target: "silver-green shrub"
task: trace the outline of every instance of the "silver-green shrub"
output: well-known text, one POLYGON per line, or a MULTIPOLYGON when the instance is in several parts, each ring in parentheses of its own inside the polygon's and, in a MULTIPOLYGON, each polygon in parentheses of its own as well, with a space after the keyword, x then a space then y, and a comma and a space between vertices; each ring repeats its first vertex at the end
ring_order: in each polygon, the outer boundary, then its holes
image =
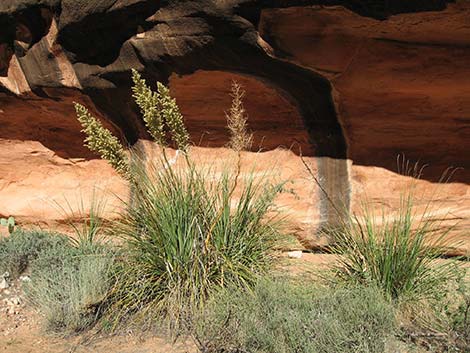
POLYGON ((262 353, 334 353, 345 352, 368 353, 381 353, 386 352, 387 343, 393 336, 396 327, 394 309, 383 297, 379 290, 372 287, 332 288, 318 287, 310 283, 292 283, 287 279, 261 280, 250 292, 234 288, 228 288, 217 295, 207 306, 196 327, 196 338, 202 352, 213 353, 235 353, 239 352, 262 353))

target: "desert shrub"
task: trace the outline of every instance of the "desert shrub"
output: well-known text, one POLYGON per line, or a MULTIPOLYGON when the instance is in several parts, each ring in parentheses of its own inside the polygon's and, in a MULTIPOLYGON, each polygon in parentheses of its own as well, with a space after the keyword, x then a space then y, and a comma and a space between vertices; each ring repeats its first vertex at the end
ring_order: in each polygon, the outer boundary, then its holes
POLYGON ((263 280, 256 285, 252 292, 232 288, 221 292, 207 307, 203 315, 199 318, 195 333, 196 341, 200 344, 201 351, 209 353, 215 352, 285 353, 296 352, 301 353, 354 352, 381 353, 385 351, 386 340, 393 335, 395 327, 394 310, 377 289, 365 287, 334 289, 317 287, 307 284, 294 284, 287 281, 275 281, 263 280))
MULTIPOLYGON (((133 314, 153 320, 155 316, 148 313, 162 315, 175 327, 182 327, 191 311, 203 304, 213 290, 228 285, 251 286, 259 274, 264 273, 271 263, 273 245, 279 230, 279 225, 272 208, 274 199, 284 185, 267 180, 255 181, 254 174, 241 182, 239 153, 236 170, 219 175, 209 170, 199 170, 190 158, 189 135, 178 107, 168 88, 159 82, 157 92, 153 92, 137 71, 133 70, 133 96, 142 113, 147 129, 161 149, 161 161, 146 161, 145 157, 134 151, 124 154, 124 148, 113 135, 100 124, 83 106, 76 104, 78 118, 87 136, 85 140, 86 145, 105 159, 130 182, 131 200, 125 205, 121 220, 116 226, 115 234, 121 238, 130 256, 121 264, 117 282, 112 291, 113 305, 109 315, 117 321, 133 314), (180 168, 167 158, 166 148, 171 139, 177 150, 176 157, 182 152, 184 167, 180 168), (233 196, 238 185, 237 197, 233 196)), ((245 125, 246 121, 241 100, 242 95, 238 86, 238 93, 234 92, 235 105, 232 110, 238 120, 237 132, 243 134, 242 149, 251 138, 246 134, 245 125)))
POLYGON ((117 252, 113 246, 103 241, 104 226, 102 216, 102 211, 105 204, 93 198, 88 212, 85 216, 83 202, 79 211, 73 212, 69 204, 68 222, 74 231, 75 237, 57 236, 39 249, 29 263, 30 271, 30 281, 24 284, 26 295, 33 307, 39 311, 44 318, 45 329, 51 331, 64 334, 79 332, 90 327, 97 322, 103 313, 106 305, 106 300, 112 286, 117 252))
POLYGON ((417 311, 413 312, 411 318, 408 312, 403 313, 403 308, 399 306, 400 324, 400 329, 398 338, 417 351, 416 347, 426 347, 426 352, 447 353, 456 352, 470 352, 470 283, 468 278, 465 278, 465 270, 459 271, 459 280, 450 282, 447 291, 442 292, 440 300, 433 300, 432 303, 422 302, 421 301, 417 311))
POLYGON ((461 350, 465 352, 470 351, 470 279, 463 271, 463 276, 459 281, 455 289, 450 294, 447 299, 447 303, 445 303, 445 314, 450 327, 450 337, 454 340, 453 344, 461 350))
POLYGON ((0 239, 0 273, 9 272, 10 276, 12 279, 16 278, 23 273, 31 262, 37 257, 39 253, 45 249, 66 243, 68 241, 65 236, 40 230, 28 230, 16 229, 10 236, 0 239))
POLYGON ((271 264, 273 250, 279 231, 279 220, 276 212, 272 212, 272 204, 282 185, 265 180, 255 181, 253 174, 244 180, 235 198, 234 191, 241 178, 228 171, 217 176, 210 170, 199 170, 189 160, 184 168, 172 168, 164 161, 160 164, 149 168, 142 162, 133 163, 132 174, 138 176, 139 183, 135 185, 132 204, 123 215, 116 232, 124 241, 131 255, 126 262, 114 292, 115 307, 121 314, 138 312, 140 317, 155 318, 149 311, 165 316, 175 328, 181 328, 193 310, 203 304, 214 289, 229 285, 250 286, 256 281, 258 275, 265 273, 271 264))
POLYGON ((70 243, 65 243, 42 250, 31 264, 31 281, 25 284, 25 292, 30 302, 43 316, 46 329, 56 332, 65 333, 72 333, 79 332, 92 326, 100 317, 105 307, 106 299, 113 282, 115 255, 112 249, 99 245, 94 247, 80 248, 75 247, 70 243))
POLYGON ((457 339, 465 350, 470 351, 470 284, 467 284, 460 289, 460 294, 462 299, 459 305, 457 313, 453 317, 453 332, 457 335, 457 339))
POLYGON ((447 235, 451 228, 444 226, 442 222, 433 218, 428 208, 423 215, 417 216, 412 192, 402 197, 401 203, 396 213, 391 218, 376 216, 370 211, 370 206, 365 205, 362 214, 353 216, 345 222, 343 226, 333 232, 336 242, 332 248, 335 253, 341 255, 334 271, 337 279, 343 282, 357 284, 374 285, 381 289, 388 298, 408 303, 421 301, 438 300, 446 290, 449 281, 457 278, 456 263, 451 261, 436 261, 445 251, 449 245, 447 235))

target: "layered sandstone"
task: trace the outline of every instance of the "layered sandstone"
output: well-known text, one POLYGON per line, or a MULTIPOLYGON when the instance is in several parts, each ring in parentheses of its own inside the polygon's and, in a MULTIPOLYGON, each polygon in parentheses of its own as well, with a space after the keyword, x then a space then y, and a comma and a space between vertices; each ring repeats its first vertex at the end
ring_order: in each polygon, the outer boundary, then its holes
POLYGON ((53 204, 64 197, 74 202, 80 197, 87 199, 94 186, 114 194, 126 195, 127 187, 110 168, 83 147, 79 124, 75 120, 72 101, 84 103, 125 143, 132 144, 149 138, 137 108, 130 100, 130 68, 137 68, 153 85, 157 79, 169 84, 180 105, 195 144, 194 157, 215 161, 225 160, 230 153, 226 148, 225 112, 230 106, 230 82, 235 79, 245 87, 250 126, 255 136, 254 150, 262 152, 245 155, 247 169, 253 160, 265 172, 275 162, 282 175, 292 180, 295 197, 283 195, 278 201, 290 215, 293 230, 306 247, 324 245, 327 239, 318 237, 318 229, 338 218, 330 202, 357 210, 360 199, 384 202, 387 209, 396 208, 400 193, 417 179, 397 175, 396 156, 402 153, 408 158, 430 164, 418 185, 425 204, 433 189, 443 202, 436 216, 447 213, 460 222, 460 230, 468 230, 470 198, 470 104, 470 51, 469 2, 450 4, 446 0, 394 2, 383 1, 243 0, 156 1, 144 0, 7 0, 0 3, 0 207, 0 216, 13 215, 24 223, 59 221, 64 217, 53 204), (442 171, 449 166, 462 167, 447 186, 436 183, 442 171), (313 182, 301 159, 302 154, 322 187, 313 182))

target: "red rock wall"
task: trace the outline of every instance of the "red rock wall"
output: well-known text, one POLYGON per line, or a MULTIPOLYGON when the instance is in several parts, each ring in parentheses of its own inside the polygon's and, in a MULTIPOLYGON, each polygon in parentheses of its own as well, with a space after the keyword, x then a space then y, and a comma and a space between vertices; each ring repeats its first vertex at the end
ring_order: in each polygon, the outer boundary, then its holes
POLYGON ((458 223, 455 233, 466 245, 460 245, 469 250, 468 231, 470 223, 470 26, 465 25, 470 15, 470 3, 462 2, 451 6, 445 11, 394 16, 384 21, 365 18, 341 7, 332 8, 304 7, 264 10, 260 22, 260 33, 285 59, 321 73, 332 83, 336 108, 348 144, 348 158, 352 161, 351 182, 353 209, 358 211, 363 200, 375 202, 381 211, 383 207, 391 211, 397 206, 401 195, 416 186, 417 204, 422 209, 434 198, 431 208, 437 217, 447 217, 458 223), (423 173, 423 182, 400 176, 396 157, 403 153, 406 158, 428 166, 423 173), (446 185, 435 183, 448 167, 460 167, 446 185))
POLYGON ((396 155, 403 152, 408 159, 430 164, 426 176, 435 181, 446 167, 452 166, 466 168, 456 174, 454 181, 470 183, 470 26, 466 25, 470 14, 470 4, 465 2, 449 6, 446 11, 392 16, 389 20, 380 21, 362 17, 341 7, 331 8, 305 7, 266 10, 262 13, 260 32, 286 59, 321 73, 329 79, 334 88, 336 105, 348 144, 348 156, 357 165, 380 166, 396 172, 396 155))
POLYGON ((393 13, 421 9, 421 5, 402 9, 385 7, 378 13, 344 0, 347 8, 308 6, 316 1, 187 1, 160 8, 154 1, 124 0, 115 6, 107 5, 80 7, 79 3, 69 2, 58 11, 61 0, 48 0, 49 9, 35 7, 17 0, 18 8, 0 3, 0 24, 16 26, 0 34, 0 216, 13 215, 25 224, 41 221, 60 221, 63 217, 52 203, 65 199, 78 200, 81 191, 86 199, 94 185, 118 194, 126 194, 126 187, 115 173, 82 146, 83 136, 73 113, 72 101, 84 102, 115 133, 131 143, 148 138, 137 108, 130 101, 130 68, 138 68, 152 84, 157 80, 168 82, 184 113, 195 144, 207 147, 194 149, 195 158, 207 158, 220 162, 229 152, 222 147, 228 142, 224 113, 230 106, 230 81, 235 78, 245 86, 249 125, 255 135, 255 149, 259 146, 269 153, 245 156, 267 171, 276 160, 283 175, 293 179, 296 198, 285 195, 278 200, 295 223, 292 228, 304 245, 310 247, 325 244, 326 239, 318 237, 317 229, 333 218, 329 202, 309 176, 297 154, 299 145, 323 187, 336 202, 356 209, 365 197, 392 210, 397 206, 400 195, 415 179, 397 175, 396 156, 403 152, 407 158, 431 164, 417 188, 425 196, 422 206, 435 190, 443 202, 435 215, 451 214, 460 224, 460 230, 468 231, 470 224, 470 31, 470 3, 461 1, 445 8, 445 1, 434 1, 430 9, 441 10, 388 16, 393 13), (447 166, 463 167, 448 186, 434 183, 447 166), (292 147, 292 152, 275 150, 279 146, 292 147))
POLYGON ((244 103, 248 118, 248 127, 254 136, 253 145, 253 150, 271 150, 281 147, 291 150, 298 155, 300 150, 306 156, 313 155, 313 148, 297 107, 289 99, 288 94, 266 84, 252 77, 221 71, 199 71, 194 74, 180 77, 175 75, 170 78, 170 87, 180 107, 183 114, 193 141, 198 145, 210 147, 225 147, 229 138, 225 113, 230 109, 231 101, 231 86, 233 81, 239 82, 245 91, 244 103))

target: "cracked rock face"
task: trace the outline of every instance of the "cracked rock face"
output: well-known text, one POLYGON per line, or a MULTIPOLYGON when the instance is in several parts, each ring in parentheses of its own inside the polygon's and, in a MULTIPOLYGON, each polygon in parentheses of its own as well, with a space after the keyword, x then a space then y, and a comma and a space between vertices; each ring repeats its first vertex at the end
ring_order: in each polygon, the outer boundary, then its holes
POLYGON ((124 0, 7 0, 0 3, 0 187, 2 195, 1 215, 12 214, 29 222, 61 218, 43 201, 103 182, 116 193, 125 193, 126 188, 112 170, 83 147, 80 128, 74 117, 72 101, 83 103, 125 142, 132 144, 149 138, 137 109, 130 99, 130 68, 138 69, 152 85, 158 80, 169 84, 181 107, 198 153, 222 159, 227 138, 224 113, 230 107, 229 86, 233 78, 244 85, 247 93, 246 104, 255 138, 254 150, 272 151, 259 157, 271 161, 274 153, 290 169, 286 174, 297 180, 300 201, 284 200, 292 212, 299 214, 294 227, 304 245, 313 247, 326 241, 315 235, 316 230, 337 217, 328 201, 310 181, 299 158, 300 153, 307 158, 324 189, 336 203, 354 207, 366 192, 370 199, 385 197, 391 209, 410 180, 396 174, 396 156, 402 152, 409 158, 431 164, 419 185, 425 190, 439 189, 450 202, 444 208, 462 218, 468 217, 469 200, 470 98, 470 30, 468 24, 470 5, 464 2, 452 4, 444 0, 383 1, 373 0, 350 1, 346 0, 209 0, 187 1, 124 0), (467 167, 454 175, 453 184, 439 186, 434 183, 447 166, 467 167), (292 152, 273 151, 278 146, 290 147, 292 152))

